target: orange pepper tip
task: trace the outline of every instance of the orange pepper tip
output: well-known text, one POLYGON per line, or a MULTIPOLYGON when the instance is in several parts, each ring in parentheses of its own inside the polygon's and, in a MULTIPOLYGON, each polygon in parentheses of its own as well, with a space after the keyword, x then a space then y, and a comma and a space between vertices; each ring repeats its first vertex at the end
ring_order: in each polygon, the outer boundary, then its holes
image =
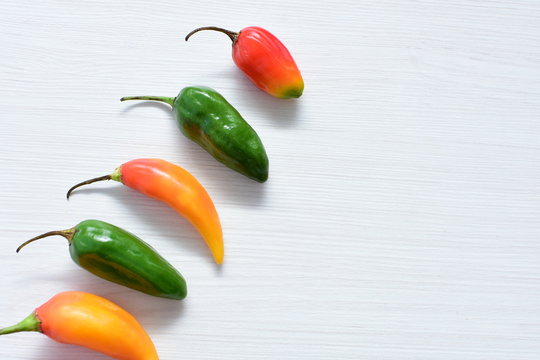
POLYGON ((219 249, 211 249, 212 255, 214 259, 214 260, 217 264, 221 264, 223 263, 224 253, 223 248, 219 249))

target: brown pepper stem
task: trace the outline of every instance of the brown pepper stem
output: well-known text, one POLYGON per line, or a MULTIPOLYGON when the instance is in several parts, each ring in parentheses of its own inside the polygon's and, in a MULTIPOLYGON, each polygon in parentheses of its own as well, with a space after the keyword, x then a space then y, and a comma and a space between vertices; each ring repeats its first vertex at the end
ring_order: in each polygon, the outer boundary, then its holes
POLYGON ((75 231, 72 227, 72 229, 56 231, 51 231, 37 236, 22 243, 16 250, 17 253, 24 247, 30 243, 34 242, 35 241, 46 237, 58 235, 62 236, 67 239, 70 245, 75 231))
POLYGON ((145 100, 158 101, 166 103, 172 106, 174 106, 174 101, 175 103, 176 98, 172 97, 149 96, 131 96, 129 97, 123 97, 119 100, 121 101, 136 100, 145 100))
POLYGON ((100 181, 109 180, 113 179, 112 176, 113 175, 104 175, 106 176, 102 176, 84 181, 73 186, 68 190, 67 194, 67 198, 68 200, 70 196, 73 191, 79 187, 85 185, 100 181))
POLYGON ((185 37, 185 41, 189 41, 187 40, 194 34, 200 31, 205 30, 211 30, 221 32, 227 35, 231 40, 234 46, 235 42, 236 43, 239 33, 228 30, 218 27, 210 26, 206 26, 208 27, 201 27, 196 29, 192 31, 185 37))

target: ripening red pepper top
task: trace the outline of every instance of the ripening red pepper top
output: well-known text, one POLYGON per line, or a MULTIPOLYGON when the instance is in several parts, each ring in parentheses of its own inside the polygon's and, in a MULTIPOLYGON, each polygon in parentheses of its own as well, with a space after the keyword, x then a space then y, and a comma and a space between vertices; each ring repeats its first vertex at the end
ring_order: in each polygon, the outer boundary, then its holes
POLYGON ((303 79, 297 66, 293 58, 288 50, 278 38, 268 31, 260 27, 252 26, 243 29, 238 33, 215 27, 205 27, 196 29, 186 36, 186 40, 195 33, 202 30, 213 30, 222 32, 228 35, 233 42, 232 56, 235 63, 251 80, 257 87, 273 96, 280 98, 297 98, 302 95, 304 87, 303 79))
POLYGON ((240 32, 235 44, 233 46, 233 59, 237 66, 254 82, 256 86, 274 96, 281 98, 296 98, 302 95, 304 85, 302 77, 294 60, 287 49, 280 40, 266 30, 259 27, 247 27, 240 32))

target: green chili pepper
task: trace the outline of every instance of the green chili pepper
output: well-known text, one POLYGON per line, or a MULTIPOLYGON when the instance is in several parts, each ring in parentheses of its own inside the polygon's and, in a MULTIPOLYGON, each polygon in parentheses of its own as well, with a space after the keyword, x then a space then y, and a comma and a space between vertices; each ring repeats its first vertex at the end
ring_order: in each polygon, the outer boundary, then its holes
POLYGON ((207 87, 191 86, 183 89, 176 98, 169 97, 145 96, 123 97, 120 101, 131 100, 151 100, 164 102, 172 106, 181 130, 187 137, 197 143, 219 161, 230 168, 237 171, 250 178, 260 182, 265 182, 268 177, 268 159, 263 145, 258 135, 233 106, 220 94, 214 90, 207 87))
POLYGON ((84 269, 102 278, 154 296, 180 300, 186 297, 187 291, 185 280, 180 273, 148 244, 136 236, 114 225, 98 220, 85 220, 71 229, 56 231, 51 231, 30 239, 19 246, 17 253, 25 246, 34 241, 48 236, 59 235, 64 237, 68 240, 70 254, 73 260, 84 269))

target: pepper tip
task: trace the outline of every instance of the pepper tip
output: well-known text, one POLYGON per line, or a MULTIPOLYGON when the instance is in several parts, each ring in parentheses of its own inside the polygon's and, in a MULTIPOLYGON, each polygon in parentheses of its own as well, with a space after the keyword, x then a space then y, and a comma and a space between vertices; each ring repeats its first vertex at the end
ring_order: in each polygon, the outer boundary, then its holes
POLYGON ((213 254, 213 257, 216 264, 221 265, 223 262, 224 255, 222 251, 220 254, 213 254))
POLYGON ((283 93, 283 94, 281 97, 285 99, 295 98, 299 98, 303 93, 303 88, 292 88, 294 89, 290 89, 283 93))

